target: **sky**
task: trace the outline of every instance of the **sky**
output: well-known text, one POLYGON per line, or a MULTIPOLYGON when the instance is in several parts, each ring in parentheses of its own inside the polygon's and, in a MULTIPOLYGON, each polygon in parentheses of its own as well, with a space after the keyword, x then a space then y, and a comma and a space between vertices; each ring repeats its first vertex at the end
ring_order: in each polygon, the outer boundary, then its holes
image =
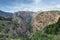
POLYGON ((54 10, 60 10, 60 0, 0 0, 0 10, 2 10, 7 12, 11 12, 24 11, 35 11, 33 12, 41 11, 54 10))

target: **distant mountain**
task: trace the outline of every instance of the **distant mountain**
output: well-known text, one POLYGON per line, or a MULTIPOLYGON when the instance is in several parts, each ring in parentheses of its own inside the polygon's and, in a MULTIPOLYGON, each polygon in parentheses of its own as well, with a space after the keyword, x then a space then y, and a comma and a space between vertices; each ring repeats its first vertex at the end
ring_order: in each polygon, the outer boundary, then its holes
POLYGON ((0 10, 0 16, 8 18, 12 18, 13 13, 5 12, 0 10))
POLYGON ((18 27, 17 31, 19 34, 23 34, 23 35, 27 33, 28 36, 28 33, 26 32, 30 32, 32 28, 31 22, 32 22, 34 12, 28 11, 17 11, 19 12, 15 12, 13 16, 13 21, 18 22, 20 26, 18 27))
POLYGON ((17 11, 19 12, 15 12, 13 16, 13 20, 17 20, 15 21, 20 20, 16 18, 20 18, 27 22, 33 18, 33 14, 35 14, 35 12, 27 11, 17 11))
POLYGON ((29 36, 32 28, 31 21, 32 21, 34 12, 26 11, 21 11, 13 13, 13 16, 12 15, 12 13, 4 12, 5 11, 0 11, 0 35, 4 35, 1 33, 3 32, 5 36, 6 35, 10 36, 9 35, 19 36, 21 35, 25 35, 29 36), (12 17, 14 18, 12 18, 13 20, 8 19, 12 17), (5 17, 9 17, 7 19, 3 18, 5 17), (1 18, 1 16, 2 16, 2 17, 1 18), (2 27, 2 28, 1 29, 1 27, 2 27))

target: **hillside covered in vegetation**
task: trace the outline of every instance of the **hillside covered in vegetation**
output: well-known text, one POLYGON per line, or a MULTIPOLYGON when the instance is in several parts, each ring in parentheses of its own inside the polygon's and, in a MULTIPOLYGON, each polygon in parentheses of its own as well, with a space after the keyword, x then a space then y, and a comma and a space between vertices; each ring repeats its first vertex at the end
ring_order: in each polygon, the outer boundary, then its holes
POLYGON ((17 12, 13 14, 12 18, 8 17, 10 18, 8 18, 1 16, 0 17, 0 40, 60 40, 60 11, 48 11, 38 12, 40 13, 36 12, 39 14, 35 15, 34 12, 30 12, 20 11, 22 12, 17 12), (36 16, 33 16, 34 15, 36 16))

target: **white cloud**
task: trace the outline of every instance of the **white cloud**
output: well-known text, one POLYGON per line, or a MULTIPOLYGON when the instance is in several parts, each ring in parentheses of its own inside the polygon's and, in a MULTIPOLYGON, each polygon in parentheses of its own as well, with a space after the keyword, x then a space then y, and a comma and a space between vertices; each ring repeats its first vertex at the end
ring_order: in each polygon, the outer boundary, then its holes
POLYGON ((55 4, 57 5, 47 6, 42 9, 43 11, 54 10, 60 10, 60 4, 55 4))
POLYGON ((15 3, 13 6, 6 6, 6 8, 10 9, 8 11, 10 11, 10 12, 12 11, 12 12, 16 12, 16 11, 35 11, 35 12, 44 10, 43 11, 47 11, 47 10, 59 10, 60 9, 60 4, 56 4, 56 5, 46 5, 46 4, 42 5, 42 3, 43 1, 42 0, 33 0, 33 3, 30 4, 19 4, 19 3, 15 3), (42 6, 41 5, 42 5, 42 6), (45 6, 44 6, 45 5, 45 6))
POLYGON ((37 5, 41 3, 42 0, 32 0, 34 1, 33 4, 37 5))
POLYGON ((60 4, 59 4, 55 6, 58 8, 60 8, 60 4))

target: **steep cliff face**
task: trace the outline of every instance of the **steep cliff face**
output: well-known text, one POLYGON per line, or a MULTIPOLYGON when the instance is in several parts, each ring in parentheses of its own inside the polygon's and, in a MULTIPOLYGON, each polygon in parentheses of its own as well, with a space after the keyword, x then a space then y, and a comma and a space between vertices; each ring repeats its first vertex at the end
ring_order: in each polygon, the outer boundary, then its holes
POLYGON ((39 13, 34 19, 33 22, 33 30, 34 30, 38 29, 39 30, 43 30, 43 28, 47 25, 53 24, 57 22, 59 17, 60 17, 59 13, 60 15, 60 12, 58 11, 47 11, 39 13), (34 29, 34 28, 35 28, 36 29, 34 29))
POLYGON ((22 19, 26 22, 28 23, 31 19, 32 19, 33 15, 34 12, 26 11, 18 11, 20 12, 15 12, 15 14, 13 16, 13 21, 18 21, 19 24, 20 19, 22 19))
POLYGON ((30 33, 31 29, 32 25, 31 27, 31 22, 33 17, 33 13, 35 12, 26 11, 22 11, 16 12, 13 14, 13 18, 12 18, 12 14, 9 14, 5 12, 1 11, 0 12, 0 27, 1 31, 0 29, 0 35, 9 35, 7 36, 12 35, 13 36, 14 34, 14 36, 27 35, 30 33), (11 17, 12 19, 10 19, 11 17))
POLYGON ((33 13, 35 12, 25 11, 18 11, 20 12, 15 12, 14 16, 13 14, 13 19, 11 19, 19 24, 19 27, 17 29, 17 33, 20 34, 26 34, 26 33, 31 31, 32 27, 31 22, 33 17, 33 13))

